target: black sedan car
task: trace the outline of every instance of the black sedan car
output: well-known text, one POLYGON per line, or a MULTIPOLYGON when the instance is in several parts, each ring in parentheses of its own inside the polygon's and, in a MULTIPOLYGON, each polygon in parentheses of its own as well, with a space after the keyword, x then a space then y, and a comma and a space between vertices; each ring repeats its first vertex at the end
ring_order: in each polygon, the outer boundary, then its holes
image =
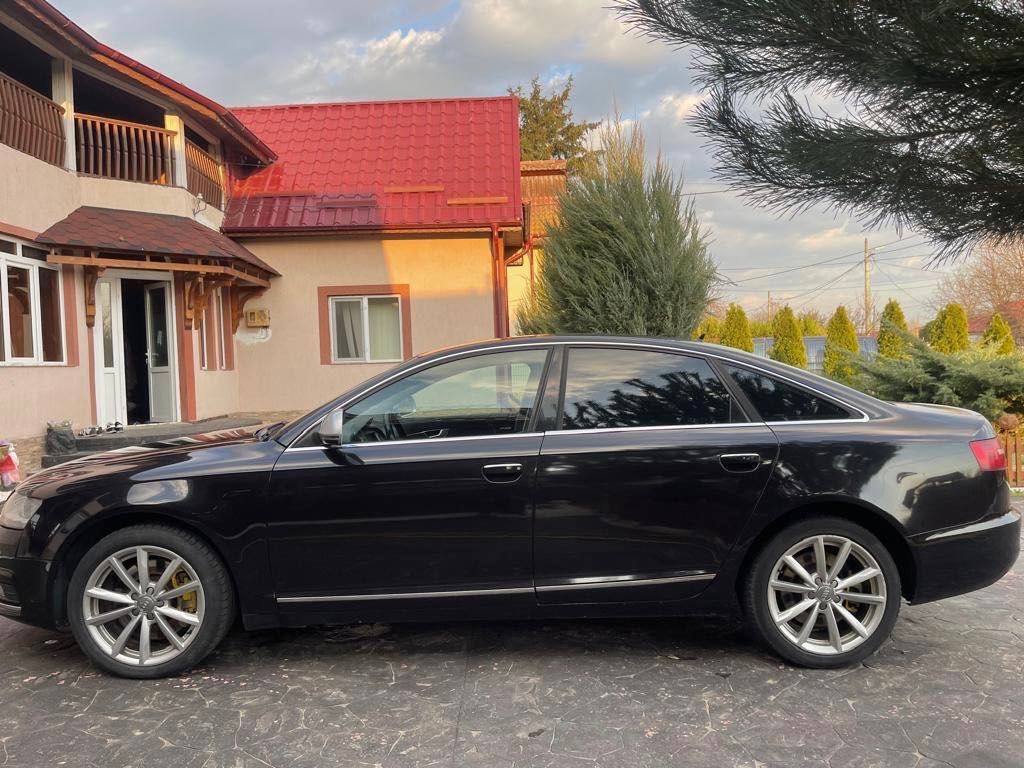
POLYGON ((887 403, 799 370, 719 346, 649 339, 536 337, 470 345, 413 359, 287 425, 194 437, 82 459, 33 475, 5 502, 0 517, 0 614, 45 627, 68 628, 98 667, 129 678, 177 674, 210 654, 238 616, 247 628, 367 621, 677 615, 743 609, 752 630, 783 657, 802 666, 833 667, 859 661, 879 647, 894 625, 902 600, 925 602, 978 589, 1000 579, 1019 555, 1020 517, 1010 508, 1003 453, 988 422, 973 412, 945 407, 887 403))

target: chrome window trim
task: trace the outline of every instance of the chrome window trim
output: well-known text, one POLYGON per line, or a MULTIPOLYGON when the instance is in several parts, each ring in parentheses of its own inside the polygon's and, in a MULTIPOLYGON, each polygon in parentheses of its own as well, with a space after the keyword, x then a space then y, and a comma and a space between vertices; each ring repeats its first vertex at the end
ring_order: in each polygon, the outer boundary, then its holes
MULTIPOLYGON (((867 422, 871 419, 865 411, 841 399, 794 379, 745 361, 739 361, 712 351, 692 350, 644 342, 603 341, 595 340, 559 340, 544 342, 525 342, 521 344, 503 344, 467 350, 462 350, 425 361, 418 365, 396 373, 374 385, 361 390, 337 406, 343 408, 365 395, 388 384, 396 379, 413 373, 425 367, 454 358, 499 351, 560 346, 594 346, 614 348, 619 347, 656 350, 676 354, 710 357, 728 364, 757 371, 766 376, 777 378, 839 405, 861 416, 842 419, 744 422, 740 423, 600 428, 592 430, 554 430, 550 432, 583 433, 599 431, 648 430, 655 429, 732 427, 740 425, 788 426, 867 422)), ((302 440, 323 421, 322 416, 309 425, 285 450, 289 451, 310 450, 323 450, 322 446, 290 447, 302 440)), ((522 435, 497 435, 485 437, 509 437, 522 435)), ((369 443, 346 444, 364 446, 369 443)), ((438 438, 443 439, 468 439, 464 438, 438 438)))
MULTIPOLYGON (((338 448, 367 448, 376 446, 411 445, 420 445, 444 442, 487 440, 517 438, 543 437, 545 433, 541 432, 531 432, 527 433, 517 433, 490 435, 434 438, 408 439, 400 440, 341 444, 338 448)), ((325 450, 325 446, 307 446, 287 449, 296 452, 300 451, 325 450)))

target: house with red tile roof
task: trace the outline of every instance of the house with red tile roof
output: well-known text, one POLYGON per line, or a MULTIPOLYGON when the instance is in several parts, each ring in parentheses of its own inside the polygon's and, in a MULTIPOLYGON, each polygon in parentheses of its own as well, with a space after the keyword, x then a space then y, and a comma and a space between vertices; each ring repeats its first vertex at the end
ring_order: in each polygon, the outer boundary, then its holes
POLYGON ((509 334, 506 263, 522 259, 525 240, 519 159, 518 106, 514 96, 279 106, 234 109, 240 121, 274 150, 276 162, 234 180, 222 230, 281 274, 257 303, 270 314, 269 329, 241 329, 237 358, 243 370, 290 371, 288 377, 263 376, 240 382, 240 410, 299 409, 324 400, 410 356, 453 343, 509 334))
MULTIPOLYGON (((514 97, 297 105, 229 109, 94 39, 45 0, 9 0, 0 11, 0 438, 39 441, 48 421, 69 420, 76 428, 111 423, 193 422, 231 413, 309 409, 391 365, 436 347, 510 333, 508 276, 532 262, 534 233, 519 160, 518 107, 514 97)), ((550 196, 534 191, 539 221, 550 196)))

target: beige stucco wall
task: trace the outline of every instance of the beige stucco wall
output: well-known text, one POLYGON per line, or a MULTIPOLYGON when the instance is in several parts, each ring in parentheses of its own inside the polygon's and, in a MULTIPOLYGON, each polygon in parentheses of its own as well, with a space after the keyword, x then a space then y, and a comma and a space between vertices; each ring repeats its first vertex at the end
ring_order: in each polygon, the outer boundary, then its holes
POLYGON ((200 370, 200 361, 198 332, 192 332, 194 343, 193 347, 196 385, 196 418, 200 420, 220 416, 239 411, 239 379, 237 366, 232 370, 200 370))
MULTIPOLYGON (((193 217, 194 198, 186 189, 80 176, 0 144, 0 223, 39 233, 83 205, 162 213, 193 217)), ((46 421, 68 418, 78 427, 91 424, 91 400, 88 360, 91 330, 85 327, 83 280, 79 269, 76 280, 76 325, 65 332, 79 334, 79 363, 78 367, 56 366, 0 366, 0 439, 35 437, 44 433, 46 421)), ((199 372, 197 363, 197 392, 200 417, 237 411, 237 374, 233 372, 199 372)), ((220 226, 224 214, 215 208, 209 207, 195 218, 214 229, 220 226)))
POLYGON ((24 366, 12 365, 0 366, 0 439, 18 440, 23 438, 38 437, 44 433, 46 422, 70 419, 76 428, 91 424, 91 399, 89 382, 88 347, 91 337, 84 323, 84 288, 80 269, 75 280, 75 305, 81 321, 75 328, 66 329, 66 334, 77 334, 79 357, 79 366, 24 366))
MULTIPOLYGON (((193 217, 194 197, 183 188, 80 176, 36 159, 0 143, 0 224, 8 224, 40 233, 82 205, 161 213, 193 217)), ((195 218, 208 226, 219 228, 223 218, 222 212, 215 208, 209 207, 195 218)))
POLYGON ((510 266, 507 270, 507 285, 509 309, 509 326, 512 336, 521 334, 517 321, 519 308, 529 299, 531 288, 531 257, 533 261, 533 268, 534 284, 539 274, 543 251, 535 247, 532 252, 524 256, 522 265, 516 266, 510 266))
POLYGON ((390 365, 357 363, 321 365, 317 293, 318 286, 409 284, 413 354, 462 342, 492 337, 495 332, 489 235, 482 233, 475 235, 367 238, 325 237, 243 240, 251 251, 282 273, 263 296, 251 300, 245 307, 270 309, 271 327, 266 330, 247 330, 243 322, 236 337, 236 367, 239 372, 239 403, 242 411, 305 410, 321 404, 390 365))

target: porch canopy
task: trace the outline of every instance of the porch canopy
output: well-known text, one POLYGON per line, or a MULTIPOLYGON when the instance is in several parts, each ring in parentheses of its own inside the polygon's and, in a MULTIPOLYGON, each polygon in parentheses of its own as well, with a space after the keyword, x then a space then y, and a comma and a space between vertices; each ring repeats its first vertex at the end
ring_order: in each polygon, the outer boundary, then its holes
POLYGON ((87 322, 91 327, 94 316, 93 285, 105 269, 168 271, 180 276, 185 302, 186 325, 191 328, 193 317, 205 307, 207 297, 214 288, 229 289, 235 329, 245 300, 269 287, 269 280, 280 274, 247 249, 218 231, 186 217, 172 215, 82 206, 35 238, 37 242, 51 246, 48 263, 82 266, 85 273, 87 322))

